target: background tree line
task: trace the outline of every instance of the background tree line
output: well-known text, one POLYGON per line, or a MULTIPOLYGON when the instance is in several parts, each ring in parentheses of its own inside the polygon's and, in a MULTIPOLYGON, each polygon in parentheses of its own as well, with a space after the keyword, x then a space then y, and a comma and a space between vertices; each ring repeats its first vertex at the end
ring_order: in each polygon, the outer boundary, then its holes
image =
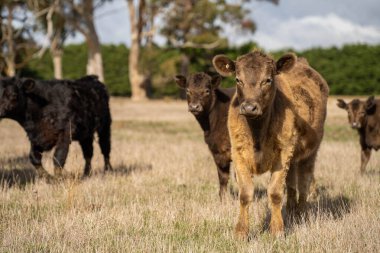
MULTIPOLYGON (((186 48, 201 48, 210 49, 226 45, 227 41, 222 35, 225 28, 236 28, 241 32, 254 32, 256 27, 249 15, 251 10, 247 6, 248 0, 227 1, 223 0, 125 0, 128 12, 130 24, 130 52, 127 57, 117 64, 128 64, 128 76, 132 100, 146 100, 152 82, 151 78, 153 74, 142 63, 141 51, 150 51, 153 47, 153 37, 159 34, 165 37, 168 46, 178 49, 181 53, 181 74, 187 74, 190 62, 186 48)), ((103 54, 95 25, 96 15, 96 10, 114 0, 0 0, 0 24, 1 28, 0 37, 0 74, 8 76, 14 76, 23 72, 23 67, 32 59, 41 59, 49 48, 55 78, 60 79, 64 77, 62 58, 65 52, 63 46, 67 37, 79 33, 83 35, 86 47, 81 49, 87 52, 86 69, 85 73, 98 75, 101 81, 105 81, 104 72, 103 54), (45 39, 42 43, 35 38, 40 34, 44 34, 45 39)), ((271 2, 278 5, 278 0, 256 0, 271 2)))
MULTIPOLYGON (((96 11, 112 0, 0 0, 0 76, 27 76, 45 79, 77 78, 86 74, 95 74, 109 86, 111 94, 131 96, 135 100, 143 100, 150 97, 180 96, 172 80, 173 75, 179 73, 184 75, 196 71, 212 72, 211 59, 215 54, 224 53, 234 58, 251 50, 257 46, 253 43, 237 47, 230 47, 225 32, 232 28, 242 35, 255 33, 256 24, 251 18, 250 0, 125 0, 130 23, 130 48, 120 45, 101 45, 95 25, 96 11), (67 38, 80 33, 84 38, 84 43, 80 45, 65 45, 67 38), (165 45, 159 46, 155 44, 153 37, 160 34, 166 41, 165 45)), ((379 73, 378 60, 379 46, 353 45, 337 49, 313 49, 298 53, 308 59, 312 66, 322 73, 331 86, 331 94, 367 94, 378 93, 379 73)), ((277 5, 280 0, 255 0, 270 2, 277 5)), ((226 79, 224 86, 233 85, 232 80, 226 79)), ((276 57, 283 52, 272 52, 276 57)))
MULTIPOLYGON (((330 93, 341 95, 359 95, 380 94, 380 45, 347 45, 341 48, 331 48, 325 49, 317 48, 295 53, 307 58, 311 66, 320 72, 330 85, 330 93)), ((140 63, 150 76, 151 84, 150 95, 155 98, 170 97, 180 97, 180 92, 173 80, 173 76, 181 72, 184 49, 153 46, 142 51, 140 63)), ((104 67, 106 83, 112 95, 123 96, 131 96, 131 89, 128 66, 125 62, 129 55, 129 49, 124 45, 102 45, 101 49, 104 59, 104 67)), ((233 58, 246 53, 258 46, 252 43, 235 48, 231 47, 212 49, 196 48, 187 48, 185 53, 189 56, 189 72, 202 71, 215 73, 211 61, 213 56, 217 54, 225 54, 233 58)), ((66 78, 76 78, 85 74, 87 58, 85 44, 70 45, 63 48, 63 73, 66 78)), ((34 59, 21 69, 21 75, 44 79, 53 79, 53 65, 48 52, 42 59, 34 59)), ((225 78, 222 85, 228 87, 234 85, 234 78, 225 78)), ((285 51, 269 52, 276 58, 290 49, 285 51)))

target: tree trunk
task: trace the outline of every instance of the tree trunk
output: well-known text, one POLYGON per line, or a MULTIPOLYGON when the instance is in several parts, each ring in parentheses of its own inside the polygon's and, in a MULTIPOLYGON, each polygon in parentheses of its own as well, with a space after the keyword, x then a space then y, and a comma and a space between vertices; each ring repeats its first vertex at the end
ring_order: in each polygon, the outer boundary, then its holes
MULTIPOLYGON (((147 100, 147 95, 146 88, 144 83, 145 79, 144 75, 140 73, 138 66, 139 60, 140 51, 141 31, 142 26, 141 23, 141 19, 137 23, 136 16, 136 11, 132 0, 127 0, 128 4, 130 20, 131 28, 131 46, 129 56, 129 78, 131 86, 132 94, 132 100, 137 101, 147 100)), ((144 0, 140 0, 139 17, 141 17, 144 7, 143 9, 144 4, 144 0)))
MULTIPOLYGON (((187 76, 189 71, 190 60, 186 52, 183 52, 181 56, 181 64, 180 68, 181 72, 180 72, 182 76, 187 76)), ((184 89, 180 89, 180 91, 179 95, 181 99, 186 99, 186 91, 184 89)))
POLYGON ((86 37, 87 41, 88 49, 88 51, 87 74, 92 75, 97 75, 100 81, 104 83, 103 59, 102 61, 101 46, 95 28, 94 24, 91 20, 88 25, 88 33, 86 37))
POLYGON ((57 79, 61 79, 63 78, 62 69, 62 55, 59 53, 55 54, 52 54, 54 70, 54 78, 57 79))
MULTIPOLYGON (((88 51, 87 74, 90 75, 97 75, 100 81, 104 83, 104 77, 103 64, 101 50, 100 44, 98 40, 96 39, 89 39, 88 41, 87 39, 88 51)), ((89 36, 92 37, 97 36, 96 34, 93 34, 89 36)))
POLYGON ((52 58, 54 70, 54 78, 57 79, 61 79, 63 78, 62 63, 62 50, 59 46, 59 35, 58 35, 54 37, 51 43, 50 50, 52 58))
POLYGON ((93 16, 94 15, 93 0, 86 0, 84 6, 84 15, 85 15, 84 19, 86 23, 87 29, 87 33, 85 34, 86 40, 88 47, 88 55, 87 70, 87 74, 92 75, 97 75, 100 81, 104 83, 103 59, 102 61, 101 47, 99 39, 95 28, 93 16))
POLYGON ((11 77, 15 76, 16 73, 15 66, 14 62, 6 60, 7 64, 6 62, 5 72, 4 70, 6 76, 11 77))
POLYGON ((16 65, 15 61, 16 55, 14 41, 14 37, 13 24, 12 26, 13 20, 13 12, 14 6, 10 3, 7 7, 8 11, 7 24, 4 35, 7 46, 7 51, 5 55, 5 61, 6 65, 5 68, 5 72, 6 76, 11 77, 15 76, 16 72, 16 65))

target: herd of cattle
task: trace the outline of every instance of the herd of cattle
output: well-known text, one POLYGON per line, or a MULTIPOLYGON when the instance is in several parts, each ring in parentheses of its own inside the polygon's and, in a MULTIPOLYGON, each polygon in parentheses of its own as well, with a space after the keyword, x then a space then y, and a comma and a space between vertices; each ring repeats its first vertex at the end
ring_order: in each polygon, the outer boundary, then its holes
MULTIPOLYGON (((281 212, 285 189, 287 194, 287 211, 290 215, 302 213, 306 207, 310 186, 314 180, 314 167, 317 154, 323 135, 329 88, 323 77, 308 64, 307 60, 291 53, 283 55, 278 61, 256 50, 238 58, 234 61, 223 55, 214 56, 213 64, 219 75, 211 76, 205 73, 195 73, 186 77, 179 75, 174 78, 178 86, 186 91, 189 111, 193 114, 204 132, 204 138, 217 166, 220 186, 219 194, 222 201, 226 193, 230 172, 230 164, 233 160, 239 189, 240 211, 235 231, 239 237, 247 238, 249 230, 249 207, 253 200, 254 187, 252 177, 270 170, 271 176, 267 191, 271 214, 270 229, 272 234, 281 234, 284 230, 284 224, 281 212), (220 88, 221 76, 236 76, 236 87, 228 89, 220 88)), ((31 143, 30 160, 36 169, 38 176, 49 181, 62 176, 62 172, 68 153, 70 143, 74 140, 79 141, 85 161, 84 176, 90 176, 93 151, 94 132, 98 134, 100 147, 104 158, 104 171, 112 170, 110 162, 111 116, 109 106, 109 97, 105 86, 94 76, 88 76, 75 80, 62 80, 42 81, 20 78, 0 78, 0 118, 8 118, 17 121, 25 130, 31 143), (54 148, 54 178, 41 166, 42 153, 54 148)), ((361 172, 365 171, 372 149, 380 148, 380 129, 377 125, 380 120, 380 101, 371 97, 365 102, 356 99, 348 103, 338 99, 338 106, 348 111, 350 125, 359 131, 362 150, 361 172)))

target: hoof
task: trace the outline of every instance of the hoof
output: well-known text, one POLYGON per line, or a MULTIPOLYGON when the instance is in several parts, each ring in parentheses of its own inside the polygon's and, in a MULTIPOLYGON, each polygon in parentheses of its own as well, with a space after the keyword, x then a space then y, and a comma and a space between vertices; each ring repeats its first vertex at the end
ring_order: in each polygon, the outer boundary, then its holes
POLYGON ((54 176, 58 179, 56 180, 62 181, 66 179, 70 179, 74 177, 73 176, 72 174, 65 171, 61 169, 57 169, 59 170, 55 170, 54 176))
POLYGON ((279 237, 285 236, 284 235, 284 227, 282 226, 271 226, 270 228, 270 232, 272 236, 279 237))
POLYGON ((104 168, 104 172, 114 171, 113 170, 113 169, 111 165, 112 164, 106 164, 104 168))
POLYGON ((235 229, 235 237, 241 240, 248 240, 248 236, 249 230, 247 226, 244 226, 240 224, 237 224, 236 228, 235 229))
POLYGON ((91 174, 84 173, 80 179, 82 180, 86 180, 89 179, 90 175, 91 174))
POLYGON ((38 169, 37 172, 38 178, 44 180, 46 183, 51 184, 56 183, 57 181, 57 179, 53 176, 48 173, 48 172, 43 169, 38 169))

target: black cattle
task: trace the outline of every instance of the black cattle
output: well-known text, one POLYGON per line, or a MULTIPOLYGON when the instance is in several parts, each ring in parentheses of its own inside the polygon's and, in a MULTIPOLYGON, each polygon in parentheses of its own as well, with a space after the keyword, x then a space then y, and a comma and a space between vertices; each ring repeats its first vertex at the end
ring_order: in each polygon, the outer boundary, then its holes
POLYGON ((105 86, 100 82, 96 76, 88 76, 75 80, 62 80, 40 81, 30 79, 4 78, 0 79, 0 118, 7 118, 15 120, 24 128, 31 143, 30 160, 36 169, 38 176, 50 179, 52 178, 41 165, 42 152, 48 151, 56 147, 54 155, 54 174, 62 177, 62 172, 68 153, 71 140, 79 141, 85 160, 84 176, 90 175, 91 169, 91 161, 93 154, 93 145, 94 133, 97 132, 99 137, 99 144, 104 157, 105 170, 111 170, 110 160, 110 135, 111 117, 109 109, 109 96, 105 86))

